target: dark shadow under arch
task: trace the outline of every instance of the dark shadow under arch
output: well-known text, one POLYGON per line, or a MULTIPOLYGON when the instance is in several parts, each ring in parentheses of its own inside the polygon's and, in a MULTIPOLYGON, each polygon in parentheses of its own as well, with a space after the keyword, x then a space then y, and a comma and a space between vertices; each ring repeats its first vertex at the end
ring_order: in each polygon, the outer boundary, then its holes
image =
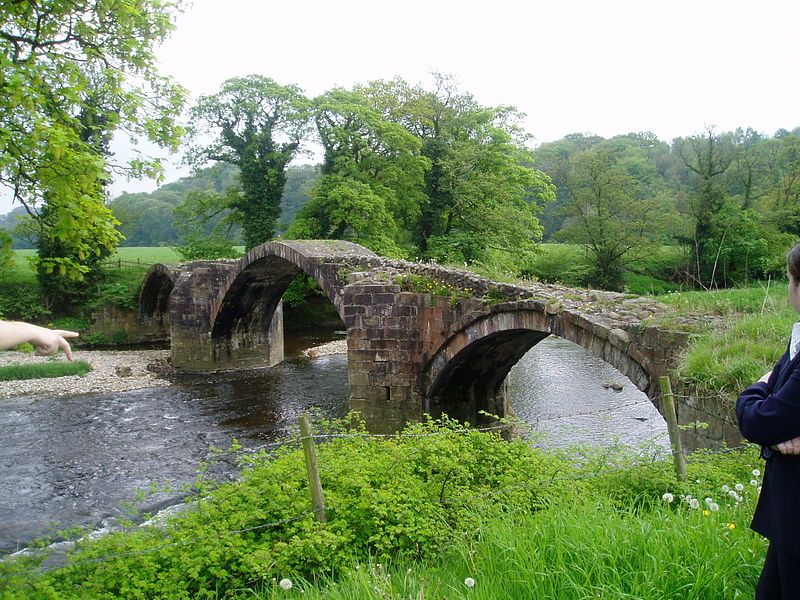
POLYGON ((481 410, 496 415, 504 416, 508 412, 507 400, 503 384, 511 369, 532 347, 550 334, 545 332, 521 329, 503 331, 486 336, 466 346, 448 361, 432 383, 426 399, 426 410, 434 415, 445 413, 459 419, 478 423, 489 419, 481 416, 481 410))

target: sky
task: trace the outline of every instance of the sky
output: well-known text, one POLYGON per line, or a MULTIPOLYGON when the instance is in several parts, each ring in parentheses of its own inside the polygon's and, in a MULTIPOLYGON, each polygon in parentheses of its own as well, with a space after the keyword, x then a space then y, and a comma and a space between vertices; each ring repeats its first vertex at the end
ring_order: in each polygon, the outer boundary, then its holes
MULTIPOLYGON (((225 79, 252 74, 266 75, 283 84, 296 83, 311 97, 337 86, 346 87, 376 79, 403 78, 412 83, 430 83, 432 70, 451 75, 483 105, 514 105, 527 115, 525 125, 538 145, 577 132, 608 136, 649 129, 664 141, 701 132, 711 125, 722 131, 748 126, 767 134, 800 126, 800 35, 800 1, 796 0, 690 0, 651 1, 645 0, 497 0, 478 2, 471 0, 280 0, 194 0, 176 22, 176 31, 157 51, 161 71, 188 88, 193 97, 215 93, 225 79)), ((153 191, 156 181, 114 181, 112 197, 123 191, 153 191)), ((169 161, 167 182, 189 173, 176 156, 169 161)), ((117 139, 115 147, 120 157, 131 154, 126 142, 117 139)), ((0 199, 0 214, 11 208, 0 199)))

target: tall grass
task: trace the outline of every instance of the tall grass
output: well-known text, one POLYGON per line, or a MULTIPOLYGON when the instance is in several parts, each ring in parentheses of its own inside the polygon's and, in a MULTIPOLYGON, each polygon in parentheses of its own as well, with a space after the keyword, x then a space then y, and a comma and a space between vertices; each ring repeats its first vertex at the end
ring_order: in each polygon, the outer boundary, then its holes
MULTIPOLYGON (((402 563, 390 565, 373 561, 335 577, 312 582, 298 578, 288 592, 280 587, 279 579, 265 586, 254 596, 267 600, 297 598, 333 600, 436 599, 492 600, 503 599, 531 599, 582 600, 590 598, 644 600, 691 600, 751 598, 761 566, 766 544, 747 530, 752 504, 744 503, 731 510, 713 512, 706 509, 659 507, 649 511, 619 510, 601 501, 575 498, 568 504, 533 515, 515 514, 484 523, 480 530, 466 535, 436 563, 402 563)), ((254 597, 243 592, 237 598, 254 597)))
POLYGON ((705 313, 716 317, 715 327, 697 336, 682 357, 677 372, 678 376, 704 392, 733 397, 772 368, 786 348, 792 325, 798 318, 797 313, 789 306, 785 281, 769 286, 765 284, 755 287, 702 292, 685 292, 661 296, 660 300, 675 307, 679 313, 705 313))
POLYGON ((659 297, 658 300, 672 306, 681 313, 699 312, 708 314, 724 316, 742 314, 777 314, 792 310, 788 307, 786 280, 775 282, 764 282, 755 286, 706 291, 693 291, 669 293, 659 297))

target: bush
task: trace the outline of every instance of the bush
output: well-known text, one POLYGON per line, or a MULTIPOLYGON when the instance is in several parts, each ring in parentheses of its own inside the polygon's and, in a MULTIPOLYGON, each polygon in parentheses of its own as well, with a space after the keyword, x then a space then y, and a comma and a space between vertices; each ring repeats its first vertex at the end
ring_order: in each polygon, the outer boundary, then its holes
POLYGON ((211 260, 229 258, 239 258, 242 254, 234 245, 231 240, 218 236, 206 237, 202 235, 191 235, 186 238, 185 244, 175 247, 175 250, 183 261, 200 260, 211 260))
POLYGON ((25 282, 5 282, 0 289, 0 314, 4 319, 40 322, 47 319, 51 312, 43 303, 41 291, 38 285, 25 282))
POLYGON ((13 269, 15 262, 15 256, 12 247, 12 238, 4 231, 0 229, 0 277, 6 277, 8 273, 13 269))
POLYGON ((582 251, 579 246, 568 244, 539 244, 540 251, 525 267, 522 271, 523 276, 532 277, 547 283, 562 283, 567 285, 578 286, 586 277, 588 267, 582 251))

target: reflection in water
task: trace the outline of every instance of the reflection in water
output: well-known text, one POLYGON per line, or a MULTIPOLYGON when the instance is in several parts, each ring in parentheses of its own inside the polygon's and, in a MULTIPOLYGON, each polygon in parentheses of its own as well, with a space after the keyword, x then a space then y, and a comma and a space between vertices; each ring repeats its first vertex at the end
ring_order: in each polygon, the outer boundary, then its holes
MULTIPOLYGON (((299 414, 311 410, 331 419, 346 414, 349 393, 345 355, 333 355, 310 360, 294 355, 273 369, 181 381, 172 387, 111 394, 92 394, 61 398, 11 398, 0 402, 0 550, 13 550, 45 532, 53 520, 64 526, 82 525, 101 526, 107 519, 125 515, 122 506, 140 491, 157 485, 163 490, 150 495, 139 506, 148 512, 180 500, 183 486, 192 482, 199 464, 209 458, 210 447, 227 448, 235 437, 246 448, 254 448, 280 437, 296 426, 299 414)), ((512 371, 512 404, 518 416, 545 432, 547 443, 557 446, 579 443, 607 444, 617 439, 634 444, 665 431, 664 422, 645 396, 611 367, 570 342, 548 338, 531 350, 512 371), (625 383, 622 393, 601 387, 610 380, 625 383), (580 412, 580 417, 553 418, 580 412)), ((287 353, 331 339, 325 336, 287 343, 287 353)), ((235 477, 235 464, 219 464, 219 476, 235 477)))
POLYGON ((555 337, 549 337, 540 342, 523 357, 511 371, 510 382, 512 407, 517 417, 530 424, 544 436, 543 444, 550 447, 563 447, 576 444, 607 445, 619 442, 631 445, 638 445, 652 441, 669 451, 666 425, 663 418, 645 394, 637 389, 627 378, 610 365, 574 343, 555 337), (617 392, 611 384, 622 384, 622 390, 617 392))

